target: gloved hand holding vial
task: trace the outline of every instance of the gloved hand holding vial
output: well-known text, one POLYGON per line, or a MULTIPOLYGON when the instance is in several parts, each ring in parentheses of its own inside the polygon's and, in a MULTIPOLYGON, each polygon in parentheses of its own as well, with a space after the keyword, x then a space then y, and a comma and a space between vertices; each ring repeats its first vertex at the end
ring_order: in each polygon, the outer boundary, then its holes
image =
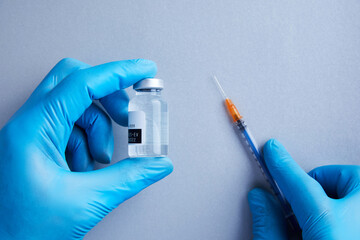
MULTIPOLYGON (((95 161, 102 163, 110 163, 114 146, 112 120, 122 126, 127 127, 129 99, 125 89, 145 78, 153 78, 157 71, 156 63, 148 60, 140 59, 113 62, 92 66, 74 59, 67 58, 59 62, 48 74, 26 102, 0 131, 0 239, 16 239, 57 240, 80 239, 111 211, 124 201, 132 197, 143 189, 165 177, 171 172, 173 167, 170 159, 163 157, 141 157, 125 159, 105 168, 93 171, 95 161), (98 100, 105 110, 99 107, 93 100, 98 100)), ((154 110, 161 104, 156 99, 158 91, 151 92, 150 96, 146 95, 139 96, 154 100, 154 110)), ((156 150, 154 156, 164 155, 156 150)), ((158 124, 159 115, 153 117, 158 124)), ((138 108, 145 112, 147 108, 138 108)))

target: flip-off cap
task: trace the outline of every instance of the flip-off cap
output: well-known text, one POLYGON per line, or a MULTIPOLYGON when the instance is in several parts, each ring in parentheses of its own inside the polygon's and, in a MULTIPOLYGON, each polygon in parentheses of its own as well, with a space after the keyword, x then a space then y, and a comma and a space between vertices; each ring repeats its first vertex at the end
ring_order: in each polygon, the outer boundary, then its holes
POLYGON ((134 84, 133 87, 134 90, 143 89, 163 89, 164 87, 164 81, 162 79, 152 78, 146 78, 134 84))

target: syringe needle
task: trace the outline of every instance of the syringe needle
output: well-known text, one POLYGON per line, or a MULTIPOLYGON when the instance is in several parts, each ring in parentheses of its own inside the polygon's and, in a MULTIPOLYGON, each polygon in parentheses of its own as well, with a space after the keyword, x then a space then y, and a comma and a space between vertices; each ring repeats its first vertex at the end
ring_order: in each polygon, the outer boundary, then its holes
POLYGON ((224 99, 225 100, 228 98, 225 93, 216 76, 214 74, 213 76, 214 82, 215 82, 220 92, 224 99))
POLYGON ((226 95, 217 78, 214 74, 213 76, 214 82, 215 82, 220 92, 224 99, 225 104, 229 114, 233 120, 235 122, 236 122, 242 118, 242 117, 239 113, 236 107, 232 102, 226 95))

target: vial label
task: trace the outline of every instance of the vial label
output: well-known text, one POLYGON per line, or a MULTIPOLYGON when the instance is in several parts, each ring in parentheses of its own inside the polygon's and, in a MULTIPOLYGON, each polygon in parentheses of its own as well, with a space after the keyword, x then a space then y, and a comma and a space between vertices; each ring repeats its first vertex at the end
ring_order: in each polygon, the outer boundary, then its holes
POLYGON ((146 130, 145 112, 141 111, 130 111, 128 114, 128 143, 131 144, 142 144, 145 142, 146 130))

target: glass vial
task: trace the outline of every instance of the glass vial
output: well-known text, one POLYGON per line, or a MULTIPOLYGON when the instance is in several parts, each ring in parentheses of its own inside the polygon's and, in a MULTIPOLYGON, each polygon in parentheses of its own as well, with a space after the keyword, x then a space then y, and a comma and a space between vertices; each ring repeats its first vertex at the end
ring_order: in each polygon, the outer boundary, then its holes
POLYGON ((129 113, 128 120, 128 153, 130 157, 154 157, 167 156, 168 152, 168 143, 169 139, 168 132, 168 107, 166 102, 161 98, 161 92, 165 86, 162 79, 148 78, 140 81, 134 84, 133 88, 136 92, 136 96, 130 100, 128 109, 129 113))

